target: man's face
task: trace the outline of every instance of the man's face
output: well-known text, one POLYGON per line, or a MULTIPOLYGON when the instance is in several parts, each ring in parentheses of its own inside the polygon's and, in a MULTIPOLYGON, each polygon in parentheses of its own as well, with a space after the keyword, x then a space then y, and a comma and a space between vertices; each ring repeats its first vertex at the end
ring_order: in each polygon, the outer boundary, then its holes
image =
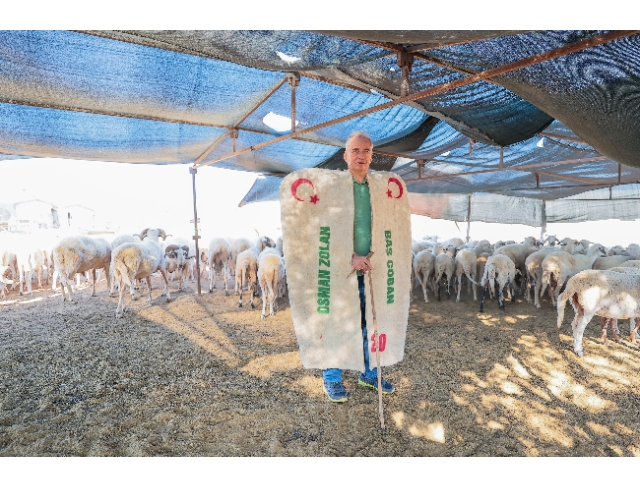
POLYGON ((372 147, 370 143, 366 138, 360 137, 355 137, 348 142, 344 155, 344 159, 346 162, 350 171, 357 174, 363 174, 367 172, 372 160, 372 147))

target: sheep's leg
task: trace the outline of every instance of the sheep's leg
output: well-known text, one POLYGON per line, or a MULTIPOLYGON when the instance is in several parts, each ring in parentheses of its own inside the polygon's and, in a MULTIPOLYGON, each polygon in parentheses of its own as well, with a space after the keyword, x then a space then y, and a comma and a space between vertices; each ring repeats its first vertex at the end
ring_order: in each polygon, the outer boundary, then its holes
MULTIPOLYGON (((65 291, 65 284, 64 279, 61 278, 60 281, 61 281, 60 284, 61 292, 62 290, 63 303, 67 301, 67 297, 65 291)), ((54 273, 54 285, 55 287, 56 276, 54 273)))
POLYGON ((230 278, 230 271, 228 265, 223 265, 223 274, 225 286, 225 296, 228 296, 228 282, 230 278))
POLYGON ((534 305, 537 309, 541 308, 540 302, 541 288, 542 286, 541 279, 537 279, 535 280, 534 293, 534 305))
POLYGON ((601 330, 601 339, 603 343, 603 345, 608 346, 607 337, 607 330, 609 323, 609 319, 605 318, 606 317, 601 317, 601 324, 600 322, 601 330))
POLYGON ((482 287, 482 291, 480 307, 479 312, 484 312, 485 295, 486 291, 486 285, 483 285, 482 287))
POLYGON ((640 321, 636 321, 636 319, 632 317, 630 321, 631 325, 630 336, 629 338, 631 343, 636 343, 637 334, 640 327, 640 321))
POLYGON ((149 289, 148 290, 148 302, 150 305, 152 300, 151 297, 151 277, 150 275, 146 277, 146 281, 149 289))
POLYGON ((423 290, 423 292, 425 303, 428 303, 427 290, 427 279, 425 276, 424 281, 421 276, 423 275, 422 272, 418 272, 417 275, 418 280, 423 290))
POLYGON ((209 281, 210 279, 209 288, 209 293, 212 293, 215 286, 215 277, 216 279, 215 272, 213 265, 209 270, 209 281))
POLYGON ((19 284, 19 294, 21 297, 24 293, 24 284, 25 276, 24 267, 20 265, 18 267, 19 271, 18 276, 19 284))
MULTIPOLYGON (((166 302, 170 302, 171 298, 169 290, 169 284, 167 279, 166 270, 160 267, 159 271, 163 279, 164 288, 162 293, 161 296, 167 295, 166 296, 166 302)), ((151 287, 150 278, 149 280, 148 278, 148 282, 150 289, 151 287)))
POLYGON ((92 295, 90 296, 95 297, 96 295, 96 283, 97 279, 96 274, 96 269, 94 268, 92 269, 91 270, 93 279, 92 288, 92 295))
POLYGON ((133 296, 133 284, 127 275, 120 272, 116 269, 116 275, 118 279, 118 285, 119 299, 116 311, 116 318, 121 317, 124 313, 124 288, 126 283, 128 285, 133 296))
POLYGON ((263 291, 262 302, 262 306, 261 319, 265 319, 266 308, 267 298, 267 293, 265 293, 266 282, 263 283, 261 280, 260 285, 263 291))
POLYGON ((474 281, 476 276, 472 276, 468 275, 467 276, 472 287, 473 293, 473 300, 475 301, 479 300, 477 298, 477 286, 471 281, 472 277, 474 281))
MULTIPOLYGON (((636 318, 630 318, 630 323, 629 321, 630 327, 630 333, 634 333, 634 330, 637 330, 636 325, 636 318)), ((640 333, 639 335, 637 331, 635 333, 636 338, 640 338, 640 333)))
POLYGON ((526 299, 528 303, 531 303, 531 287, 532 289, 531 282, 532 280, 530 275, 531 274, 527 273, 526 294, 525 292, 526 299))
POLYGON ((581 319, 577 322, 575 327, 573 331, 574 339, 574 351, 579 357, 583 357, 584 353, 583 346, 582 344, 584 332, 588 323, 589 323, 593 316, 592 312, 591 314, 584 314, 581 319))
POLYGON ((506 311, 504 303, 504 294, 503 296, 504 291, 507 286, 505 283, 505 285, 501 290, 499 284, 496 280, 496 292, 499 305, 499 309, 503 310, 501 311, 506 311))
POLYGON ((611 327, 612 331, 613 339, 616 342, 620 342, 619 331, 617 324, 618 319, 610 319, 611 327))
POLYGON ((274 316, 275 315, 274 306, 276 299, 275 286, 273 282, 273 278, 267 281, 267 290, 269 298, 270 310, 270 316, 274 316))
POLYGON ((457 292, 456 303, 460 302, 460 296, 462 284, 462 275, 458 275, 457 278, 457 292))
POLYGON ((72 286, 73 279, 73 275, 66 279, 66 284, 67 290, 69 294, 69 301, 72 303, 76 303, 76 302, 73 295, 72 286))

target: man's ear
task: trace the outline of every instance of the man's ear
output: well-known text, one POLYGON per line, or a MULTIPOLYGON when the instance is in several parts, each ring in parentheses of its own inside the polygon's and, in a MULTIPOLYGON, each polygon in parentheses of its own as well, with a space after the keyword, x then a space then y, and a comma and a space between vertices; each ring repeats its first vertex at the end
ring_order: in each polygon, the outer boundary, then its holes
POLYGON ((346 158, 347 153, 345 148, 345 152, 343 153, 343 157, 344 161, 348 163, 347 156, 346 158))

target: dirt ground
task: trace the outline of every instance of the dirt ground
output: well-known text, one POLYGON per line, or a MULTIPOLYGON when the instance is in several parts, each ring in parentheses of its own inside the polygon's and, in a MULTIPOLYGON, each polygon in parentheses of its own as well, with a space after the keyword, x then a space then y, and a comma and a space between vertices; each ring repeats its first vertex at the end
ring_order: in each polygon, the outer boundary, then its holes
MULTIPOLYGON (((237 307, 237 298, 219 289, 209 295, 206 279, 199 299, 195 284, 178 293, 176 280, 171 283, 172 302, 166 303, 155 280, 151 306, 145 296, 133 303, 127 295, 128 312, 120 319, 114 318, 117 298, 109 298, 105 282, 99 282, 96 298, 85 283, 77 293, 78 305, 63 305, 60 293, 45 288, 23 298, 12 292, 0 305, 0 455, 7 457, 63 456, 406 456, 410 457, 517 456, 640 456, 640 349, 624 339, 603 347, 596 318, 585 331, 585 356, 579 359, 573 351, 570 323, 574 312, 568 308, 562 330, 555 328, 556 314, 546 298, 540 311, 521 299, 501 312, 494 300, 487 303, 483 314, 464 290, 460 304, 453 299, 423 303, 421 290, 416 288, 410 312, 404 361, 382 372, 398 389, 384 399, 385 434, 380 431, 377 392, 357 385, 357 372, 344 372, 349 401, 339 404, 330 403, 322 391, 321 371, 302 369, 287 301, 282 299, 278 314, 261 321, 259 308, 237 307)), ((628 336, 628 322, 619 325, 628 336)))

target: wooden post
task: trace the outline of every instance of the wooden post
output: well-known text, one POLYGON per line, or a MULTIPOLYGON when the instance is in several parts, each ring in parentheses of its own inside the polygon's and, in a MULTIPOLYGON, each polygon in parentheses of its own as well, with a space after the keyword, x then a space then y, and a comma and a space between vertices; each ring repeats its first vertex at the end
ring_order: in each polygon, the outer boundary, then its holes
POLYGON ((201 296, 201 290, 200 267, 199 262, 200 258, 199 245, 198 241, 200 237, 198 233, 198 222, 196 200, 196 191, 195 176, 197 172, 197 167, 190 167, 189 169, 192 176, 193 201, 194 209, 194 234, 193 238, 195 241, 196 257, 197 288, 198 292, 198 296, 201 296))

